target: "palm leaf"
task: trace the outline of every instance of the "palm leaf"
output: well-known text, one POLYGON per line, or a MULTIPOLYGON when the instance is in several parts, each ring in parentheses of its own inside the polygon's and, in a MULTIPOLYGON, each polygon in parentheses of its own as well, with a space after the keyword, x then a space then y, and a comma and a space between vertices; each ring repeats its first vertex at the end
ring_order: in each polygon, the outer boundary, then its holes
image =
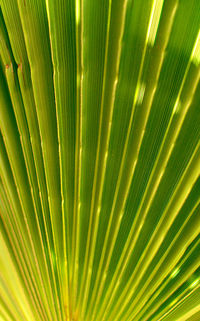
POLYGON ((100 1, 88 0, 0 0, 0 196, 0 321, 43 320, 95 321, 200 320, 200 70, 200 2, 196 0, 104 0, 100 1))

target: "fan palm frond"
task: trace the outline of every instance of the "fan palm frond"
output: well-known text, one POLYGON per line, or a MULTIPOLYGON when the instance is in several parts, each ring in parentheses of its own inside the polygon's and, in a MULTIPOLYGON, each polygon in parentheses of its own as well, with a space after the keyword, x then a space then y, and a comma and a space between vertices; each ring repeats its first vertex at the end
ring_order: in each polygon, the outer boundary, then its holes
POLYGON ((0 0, 0 222, 0 321, 64 321, 105 321, 186 320, 191 321, 200 320, 200 72, 200 4, 199 0, 39 0, 0 0))

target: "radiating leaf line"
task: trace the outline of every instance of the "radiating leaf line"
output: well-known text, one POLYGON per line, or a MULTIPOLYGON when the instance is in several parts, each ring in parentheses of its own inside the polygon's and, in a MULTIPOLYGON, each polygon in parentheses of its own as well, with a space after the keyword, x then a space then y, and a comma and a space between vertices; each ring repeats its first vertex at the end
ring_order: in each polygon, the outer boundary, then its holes
MULTIPOLYGON (((167 16, 167 23, 164 18, 160 25, 158 32, 158 37, 154 48, 155 54, 152 51, 152 62, 151 62, 148 76, 151 77, 151 81, 147 82, 147 86, 141 108, 141 111, 138 116, 136 132, 134 148, 130 156, 129 154, 128 164, 126 164, 126 157, 129 144, 129 139, 131 131, 131 126, 132 116, 130 122, 130 126, 128 130, 120 170, 114 198, 109 221, 107 233, 105 238, 103 251, 101 257, 97 278, 93 292, 94 296, 99 286, 99 279, 102 268, 104 265, 104 275, 103 279, 105 280, 107 270, 121 221, 123 215, 124 207, 134 172, 140 147, 149 113, 157 84, 158 79, 164 56, 164 51, 167 44, 174 15, 177 7, 177 3, 168 3, 168 7, 169 13, 167 16), (111 237, 110 231, 115 209, 117 210, 118 215, 115 219, 117 223, 113 233, 111 237), (106 247, 109 237, 112 239, 108 253, 106 253, 106 247), (126 178, 125 187, 123 184, 123 180, 125 181, 126 178), (106 256, 106 261, 104 261, 106 256)), ((101 288, 104 286, 102 281, 97 292, 101 293, 101 288)))
MULTIPOLYGON (((197 255, 195 255, 196 260, 195 264, 194 262, 192 262, 193 264, 190 263, 190 269, 187 269, 189 270, 184 273, 186 274, 181 274, 181 280, 179 276, 179 278, 170 289, 171 290, 167 292, 164 297, 163 295, 157 304, 157 307, 155 304, 155 308, 151 310, 151 314, 156 311, 160 305, 173 294, 173 291, 177 289, 180 286, 187 280, 190 278, 190 274, 191 275, 195 272, 199 265, 197 255)), ((140 315, 143 314, 144 311, 141 310, 140 312, 135 318, 137 321, 139 317, 140 319, 140 315)), ((149 317, 148 313, 147 316, 144 317, 146 321, 149 317)), ((199 253, 198 252, 197 250, 195 254, 199 253)), ((166 286, 165 285, 164 283, 162 287, 166 286)), ((199 246, 197 246, 197 249, 199 249, 199 246)), ((183 266, 179 267, 182 268, 183 268, 183 266)), ((191 257, 190 260, 191 262, 191 257)), ((146 305, 145 308, 146 310, 146 305)), ((149 305, 149 302, 148 303, 149 305)))
MULTIPOLYGON (((12 240, 10 235, 9 237, 9 233, 6 228, 6 223, 3 219, 2 214, 3 216, 3 208, 2 210, 1 217, 4 224, 5 228, 8 233, 8 237, 13 249, 13 251, 16 255, 15 256, 21 272, 23 277, 24 282, 27 287, 30 297, 33 301, 34 307, 36 309, 37 313, 43 313, 41 312, 40 303, 38 306, 38 298, 36 298, 36 296, 38 297, 38 292, 36 295, 36 291, 37 287, 34 280, 32 281, 30 277, 29 276, 29 268, 30 270, 32 275, 34 275, 32 267, 30 264, 31 258, 26 258, 26 262, 24 262, 24 256, 25 258, 27 252, 30 252, 30 249, 26 248, 24 248, 24 244, 27 244, 28 242, 21 241, 21 248, 17 246, 17 242, 15 246, 12 240), (23 253, 21 253, 21 249, 23 249, 23 253), (22 261, 23 263, 23 267, 22 267, 21 263, 22 261), (19 259, 21 256, 21 261, 19 259), (17 250, 18 247, 18 251, 17 250)), ((17 234, 17 229, 15 233, 14 235, 17 234)), ((18 240, 21 238, 20 236, 18 240)), ((16 225, 19 226, 21 225, 16 225)))
MULTIPOLYGON (((71 277, 71 267, 72 263, 71 256, 72 246, 71 233, 73 226, 73 213, 74 173, 74 165, 75 125, 74 107, 76 102, 75 79, 74 75, 75 73, 75 66, 76 59, 74 59, 75 49, 75 42, 72 37, 75 32, 75 4, 71 0, 67 3, 63 2, 57 3, 52 3, 46 0, 50 34, 51 45, 54 73, 54 83, 56 104, 58 132, 59 150, 59 155, 61 174, 61 190, 62 200, 63 232, 64 234, 63 241, 66 269, 67 273, 66 277, 67 283, 64 287, 64 292, 68 292, 69 284, 71 277), (59 24, 55 23, 59 20, 59 24), (68 22, 66 26, 66 21, 68 22)), ((69 293, 66 299, 67 311, 69 316, 69 309, 68 305, 69 299, 69 293)))
POLYGON ((110 0, 109 4, 108 23, 107 28, 105 57, 104 68, 103 85, 101 102, 99 127, 96 156, 94 176, 92 192, 88 233, 88 237, 85 256, 84 275, 82 282, 81 293, 84 292, 84 297, 81 301, 81 294, 79 295, 79 305, 82 300, 82 315, 84 316, 85 313, 86 303, 88 299, 92 270, 93 261, 98 228, 99 220, 98 214, 100 209, 96 203, 95 205, 95 200, 98 199, 98 195, 102 193, 103 184, 105 173, 109 139, 110 135, 113 110, 116 92, 117 81, 121 54, 125 15, 126 11, 127 1, 119 1, 119 3, 114 3, 110 0), (115 41, 114 34, 118 27, 118 36, 115 41), (121 19, 119 22, 118 13, 124 12, 121 15, 121 19), (115 51, 115 55, 113 55, 112 51, 115 51), (108 66, 112 66, 112 69, 108 68, 108 66), (86 280, 83 280, 85 276, 86 280))
MULTIPOLYGON (((50 248, 53 248, 52 243, 52 237, 51 226, 49 223, 50 215, 49 217, 48 197, 46 188, 46 184, 42 156, 40 137, 37 120, 35 105, 30 76, 30 72, 27 57, 24 41, 22 29, 18 11, 17 4, 12 1, 9 5, 4 7, 4 2, 1 7, 4 9, 4 13, 7 20, 7 25, 10 33, 9 34, 11 41, 14 42, 13 47, 15 58, 18 63, 17 74, 18 72, 19 82, 20 86, 29 128, 30 132, 30 137, 36 169, 39 187, 39 193, 42 204, 42 211, 44 224, 48 247, 49 254, 49 258, 51 263, 51 269, 53 272, 53 266, 50 248), (15 45, 15 39, 18 40, 16 48, 15 45)), ((8 51, 9 44, 6 44, 6 48, 5 52, 2 50, 3 55, 5 55, 5 59, 4 64, 8 64, 12 55, 8 51)), ((56 283, 54 273, 53 274, 53 281, 54 285, 55 293, 57 293, 56 283)), ((56 294, 55 298, 57 302, 58 297, 56 294)))
MULTIPOLYGON (((121 310, 122 310, 129 300, 133 293, 135 288, 143 275, 144 271, 150 262, 153 255, 152 252, 155 254, 160 245, 161 244, 168 229, 168 225, 178 210, 182 205, 190 190, 200 173, 200 168, 199 164, 200 156, 200 142, 195 149, 193 153, 192 157, 178 185, 172 199, 168 204, 158 224, 152 234, 151 238, 137 263, 136 267, 124 289, 123 294, 121 294, 117 304, 115 305, 115 309, 113 310, 112 315, 118 311, 119 316, 119 306, 121 310), (130 290, 128 294, 126 289, 130 290)), ((116 321, 118 319, 115 314, 116 321)))
MULTIPOLYGON (((27 303, 27 299, 24 294, 22 286, 18 275, 12 260, 11 256, 9 256, 9 252, 7 251, 7 247, 4 240, 3 241, 3 237, 1 234, 1 265, 4 270, 4 276, 8 275, 8 274, 12 275, 12 273, 15 277, 13 278, 13 282, 9 284, 3 278, 2 276, 1 281, 1 288, 3 297, 8 299, 8 306, 11 311, 13 305, 13 308, 15 304, 15 311, 13 311, 13 315, 22 320, 29 319, 32 314, 31 310, 28 304, 27 303), (5 257, 6 255, 6 261, 2 260, 4 254, 5 257), (13 288, 17 291, 11 292, 13 288), (18 316, 15 314, 19 313, 18 316)), ((8 277, 7 280, 9 279, 8 277)))
MULTIPOLYGON (((128 237, 114 274, 113 277, 112 283, 110 284, 110 288, 105 297, 105 303, 111 296, 111 294, 114 295, 113 288, 115 285, 115 290, 117 289, 116 284, 116 280, 120 280, 124 270, 130 257, 135 245, 142 226, 142 222, 144 221, 151 203, 155 194, 160 181, 164 172, 165 167, 174 147, 175 142, 180 130, 190 104, 199 81, 199 68, 195 68, 192 75, 196 73, 196 78, 195 76, 191 79, 195 82, 189 83, 189 87, 185 86, 188 94, 184 96, 186 96, 185 101, 181 101, 182 108, 178 115, 174 115, 174 113, 172 113, 170 121, 164 137, 156 160, 150 177, 143 197, 140 203, 139 209, 137 211, 128 237), (186 99, 190 96, 190 102, 186 99)), ((191 62, 189 62, 187 67, 185 73, 179 92, 178 97, 181 95, 182 91, 185 81, 191 62)), ((183 97, 185 93, 183 89, 183 97)), ((104 309, 105 305, 101 307, 104 309)), ((188 82, 186 79, 186 84, 188 82)), ((179 98, 176 100, 179 101, 179 98)))
MULTIPOLYGON (((189 298, 189 300, 195 296, 198 297, 200 293, 200 288, 198 285, 196 288, 191 291, 190 290, 188 294, 187 292, 187 295, 182 297, 181 300, 177 300, 178 302, 170 309, 163 315, 157 320, 163 320, 168 319, 168 320, 172 320, 174 319, 170 319, 170 313, 172 313, 178 309, 182 302, 183 303, 185 300, 186 302, 189 298), (169 319, 168 318, 169 316, 169 319)), ((197 301, 193 299, 193 300, 190 301, 196 302, 197 301)), ((157 316, 156 317, 157 319, 157 316)))
MULTIPOLYGON (((18 192, 22 206, 24 215, 28 217, 27 215, 29 215, 28 219, 30 224, 30 216, 32 213, 32 221, 35 217, 35 228, 39 231, 38 237, 42 243, 40 231, 37 219, 38 219, 32 200, 33 195, 31 195, 27 189, 25 193, 24 187, 29 185, 28 179, 25 173, 24 176, 23 169, 23 154, 18 151, 14 150, 14 142, 16 141, 18 146, 20 144, 17 140, 15 140, 14 136, 18 136, 18 134, 12 125, 12 117, 9 116, 6 109, 6 102, 2 100, 4 99, 3 95, 1 101, 2 101, 1 116, 1 127, 4 134, 3 139, 5 136, 6 142, 5 141, 7 150, 10 160, 12 160, 11 164, 13 173, 15 176, 16 185, 19 186, 18 192), (5 134, 8 125, 10 129, 10 134, 11 140, 8 140, 5 134), (20 155, 18 159, 18 163, 16 163, 17 158, 17 154, 20 155)), ((36 265, 38 270, 38 274, 40 278, 42 287, 45 294, 44 286, 42 280, 41 272, 35 251, 35 246, 34 248, 35 241, 31 241, 32 243, 32 250, 34 254, 36 261, 36 265)), ((10 83, 10 86, 14 86, 13 91, 17 90, 15 87, 15 82, 12 75, 12 70, 10 70, 11 74, 8 75, 10 83)), ((20 105, 21 101, 20 100, 16 102, 16 107, 18 107, 19 117, 21 119, 20 109, 20 105)), ((21 134, 26 136, 24 136, 25 142, 28 142, 27 134, 26 130, 21 134)), ((30 157, 31 155, 31 151, 30 153, 24 150, 24 155, 28 155, 25 153, 27 152, 30 157)), ((17 95, 12 99, 18 99, 17 95)), ((23 140, 22 136, 20 136, 22 142, 23 140)), ((19 123, 21 121, 18 119, 19 123)), ((32 236, 30 232, 30 237, 32 236)))
MULTIPOLYGON (((152 277, 156 276, 156 274, 160 266, 165 259, 169 253, 173 245, 174 248, 176 243, 177 249, 181 248, 179 255, 177 255, 176 259, 177 261, 181 253, 187 245, 189 245, 200 231, 200 230, 196 229, 196 225, 197 225, 200 219, 200 216, 198 216, 198 212, 200 209, 199 203, 198 203, 195 208, 193 212, 188 216, 188 220, 190 219, 190 215, 193 215, 192 219, 194 219, 193 226, 193 230, 191 227, 191 223, 187 225, 187 220, 185 223, 182 228, 177 234, 173 241, 161 259, 157 264, 153 272, 150 276, 152 279, 152 277), (185 245, 183 245, 178 247, 178 243, 179 239, 181 236, 182 229, 185 229, 183 235, 188 235, 187 239, 184 244, 183 242, 181 243, 185 245)), ((145 291, 147 287, 151 281, 151 279, 150 280, 146 282, 144 287, 142 289, 137 292, 137 298, 134 298, 131 303, 130 307, 131 311, 131 316, 134 317, 143 299, 143 296, 145 296, 145 291)), ((151 293, 156 285, 156 280, 155 280, 149 292, 151 293)), ((198 268, 199 263, 197 259, 195 270, 197 268, 198 268)), ((177 262, 176 261, 170 264, 173 269, 173 265, 177 262)), ((162 279, 165 275, 166 271, 165 272, 162 268, 163 274, 162 279)), ((180 282, 184 282, 184 278, 182 278, 180 282)), ((168 261, 170 261, 169 259, 168 257, 168 261)))
MULTIPOLYGON (((78 273, 79 261, 78 263, 79 251, 79 226, 80 224, 79 219, 80 219, 79 215, 81 203, 80 202, 80 188, 81 168, 82 146, 82 96, 83 74, 83 55, 82 51, 83 43, 83 0, 76 0, 75 6, 76 12, 76 26, 75 30, 76 34, 76 59, 77 63, 76 68, 77 68, 76 75, 76 131, 75 154, 75 164, 74 187, 74 204, 73 217, 72 240, 72 259, 71 278, 69 286, 69 290, 71 290, 71 297, 72 302, 70 302, 71 308, 70 314, 73 315, 72 308, 76 306, 77 293, 78 273)), ((75 311, 74 313, 76 318, 77 311, 75 311)))
MULTIPOLYGON (((181 277, 182 275, 181 271, 183 270, 185 265, 185 267, 186 271, 190 271, 187 266, 187 262, 191 262, 191 257, 196 258, 197 260, 196 254, 198 250, 200 243, 199 237, 197 237, 197 241, 194 240, 192 243, 194 243, 192 247, 186 256, 185 252, 174 269, 174 270, 176 274, 174 277, 173 273, 169 273, 162 283, 150 298, 145 306, 143 310, 142 309, 136 317, 136 319, 141 319, 141 315, 142 313, 142 318, 147 319, 153 314, 164 301, 166 297, 167 298, 170 297, 170 292, 173 292, 173 290, 176 286, 176 279, 181 281, 181 277), (172 288, 169 288, 169 284, 175 277, 175 283, 172 288), (152 305, 156 306, 155 307, 151 309, 148 307, 152 305), (169 289, 167 292, 167 287, 167 285, 169 289), (165 290, 166 288, 166 294, 165 292, 164 294, 165 290), (145 311, 147 310, 148 312, 145 311)), ((190 263, 189 268, 191 265, 190 263)))
MULTIPOLYGON (((61 282, 63 275, 61 272, 63 262, 62 258, 64 254, 63 244, 62 240, 63 236, 63 226, 58 222, 62 221, 60 183, 58 148, 57 131, 56 116, 55 114, 54 93, 52 71, 52 65, 49 40, 47 18, 45 1, 36 2, 30 1, 26 1, 26 5, 19 5, 19 11, 24 34, 25 41, 28 57, 30 64, 32 81, 40 132, 42 149, 46 176, 48 197, 51 217, 52 229, 55 251, 55 257, 58 273, 58 280, 60 296, 62 297, 61 282), (37 23, 35 22, 34 16, 38 16, 37 23), (37 40, 40 39, 43 31, 42 42, 37 40), (41 80, 42 87, 40 84, 41 80)), ((61 303, 59 311, 64 315, 63 306, 61 303)))
MULTIPOLYGON (((177 239, 182 231, 193 212, 191 212, 187 219, 180 230, 178 234, 177 233, 173 240, 173 241, 167 249, 165 253, 161 256, 160 261, 158 258, 158 262, 157 264, 154 268, 152 272, 152 274, 148 275, 148 278, 151 277, 151 278, 154 276, 156 277, 157 276, 157 272, 163 262, 167 261, 168 262, 169 261, 169 257, 167 260, 166 258, 172 247, 173 248, 174 247, 174 243, 177 239)), ((140 296, 140 291, 139 294, 137 291, 137 296, 133 298, 133 299, 131 303, 132 306, 136 299, 136 303, 139 299, 139 301, 137 304, 137 308, 139 307, 142 301, 145 297, 146 294, 150 295, 156 287, 157 285, 156 280, 153 282, 151 282, 151 280, 152 279, 148 279, 147 280, 145 284, 142 288, 142 293, 140 296), (147 291, 145 292, 146 287, 147 287, 150 282, 152 283, 149 290, 147 293, 147 291), (142 295, 143 295, 141 299, 140 297, 142 295)), ((179 255, 176 256, 176 260, 178 260, 180 258, 179 257, 184 250, 185 246, 191 241, 188 236, 188 238, 184 246, 181 246, 180 249, 179 255)), ((166 272, 162 266, 162 277, 163 279, 166 273, 167 275, 167 269, 166 272)), ((167 263, 168 270, 173 268, 172 262, 170 266, 169 263, 167 263)), ((194 230, 194 234, 191 236, 194 238, 196 233, 198 233, 198 230, 194 230)), ((185 231, 184 230, 183 235, 187 235, 189 234, 185 231)), ((102 313, 98 318, 100 319, 103 318, 102 313)), ((198 216, 197 218, 197 223, 198 221, 198 216)), ((175 261, 173 264, 175 264, 176 261, 175 261)), ((198 202, 197 205, 195 207, 198 205, 198 202)))

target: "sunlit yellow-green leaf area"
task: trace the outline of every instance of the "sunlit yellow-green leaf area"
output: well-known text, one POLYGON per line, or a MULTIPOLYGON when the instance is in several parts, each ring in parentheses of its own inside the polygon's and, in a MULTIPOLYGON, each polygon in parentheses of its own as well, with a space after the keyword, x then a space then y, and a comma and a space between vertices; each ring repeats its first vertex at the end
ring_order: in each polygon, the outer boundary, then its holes
POLYGON ((200 0, 0 0, 0 321, 200 321, 200 0))

